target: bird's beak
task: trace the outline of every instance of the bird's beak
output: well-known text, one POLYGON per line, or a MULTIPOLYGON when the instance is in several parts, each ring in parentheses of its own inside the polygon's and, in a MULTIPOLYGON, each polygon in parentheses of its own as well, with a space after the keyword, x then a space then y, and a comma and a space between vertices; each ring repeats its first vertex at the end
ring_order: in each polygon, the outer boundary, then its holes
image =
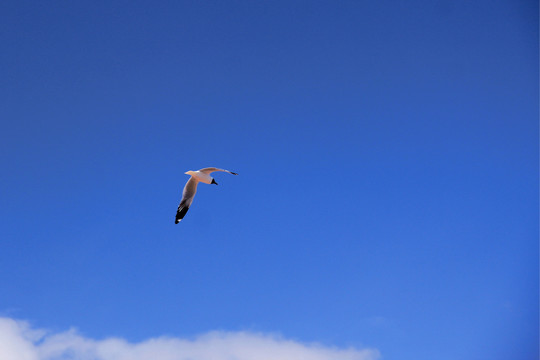
POLYGON ((214 180, 216 179, 212 179, 211 185, 212 184, 218 185, 218 183, 214 180))

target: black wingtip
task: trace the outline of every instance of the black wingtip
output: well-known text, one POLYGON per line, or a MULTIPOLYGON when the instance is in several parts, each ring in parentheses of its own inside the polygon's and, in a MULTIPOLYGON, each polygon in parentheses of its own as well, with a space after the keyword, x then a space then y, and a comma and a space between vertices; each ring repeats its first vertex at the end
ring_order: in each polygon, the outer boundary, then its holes
POLYGON ((178 224, 183 218, 189 209, 190 208, 185 206, 183 207, 179 207, 178 211, 177 212, 175 220, 175 224, 178 224))
POLYGON ((238 175, 238 173, 233 172, 229 172, 234 175, 238 175))

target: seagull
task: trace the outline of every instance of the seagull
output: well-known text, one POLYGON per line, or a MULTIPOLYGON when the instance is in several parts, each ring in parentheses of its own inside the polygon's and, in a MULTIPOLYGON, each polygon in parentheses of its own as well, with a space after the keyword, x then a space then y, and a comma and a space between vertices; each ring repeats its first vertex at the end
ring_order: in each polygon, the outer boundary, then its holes
POLYGON ((218 185, 214 178, 210 176, 211 173, 219 171, 229 173, 233 175, 238 175, 237 173, 223 169, 213 167, 209 167, 194 171, 191 170, 184 173, 191 176, 187 182, 183 190, 183 196, 176 213, 175 224, 178 224, 183 218, 189 209, 197 190, 197 186, 199 182, 218 185))

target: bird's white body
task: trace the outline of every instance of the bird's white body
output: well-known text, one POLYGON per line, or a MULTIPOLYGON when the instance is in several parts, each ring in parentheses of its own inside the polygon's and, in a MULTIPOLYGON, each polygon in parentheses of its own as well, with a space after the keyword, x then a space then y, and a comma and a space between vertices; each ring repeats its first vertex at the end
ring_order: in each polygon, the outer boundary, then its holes
POLYGON ((209 174, 201 172, 202 171, 188 171, 184 174, 190 175, 196 180, 207 184, 211 184, 213 179, 209 174))

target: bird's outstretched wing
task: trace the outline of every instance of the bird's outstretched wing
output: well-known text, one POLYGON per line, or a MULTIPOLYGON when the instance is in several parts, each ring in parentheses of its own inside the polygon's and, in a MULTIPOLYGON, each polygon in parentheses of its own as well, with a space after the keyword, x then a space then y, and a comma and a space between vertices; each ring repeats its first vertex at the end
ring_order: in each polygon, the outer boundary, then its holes
POLYGON ((229 173, 233 175, 238 175, 237 173, 223 169, 212 167, 207 167, 209 168, 204 168, 197 171, 207 174, 211 174, 210 173, 218 171, 225 172, 229 173))
POLYGON ((183 218, 189 209, 197 190, 198 181, 192 176, 187 182, 183 190, 183 194, 182 199, 177 210, 175 221, 175 224, 178 224, 183 218))

